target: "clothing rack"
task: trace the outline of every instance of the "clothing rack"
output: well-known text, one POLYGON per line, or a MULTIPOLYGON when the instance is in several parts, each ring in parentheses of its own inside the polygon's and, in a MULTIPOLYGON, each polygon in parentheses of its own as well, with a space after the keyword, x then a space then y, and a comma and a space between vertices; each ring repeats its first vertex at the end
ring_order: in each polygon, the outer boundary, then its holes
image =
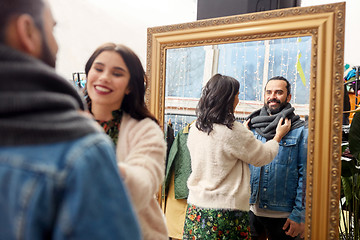
POLYGON ((72 75, 73 79, 72 79, 75 85, 80 88, 80 89, 85 87, 86 80, 86 76, 85 72, 76 72, 72 73, 72 75))
MULTIPOLYGON (((185 114, 169 113, 165 113, 164 115, 166 123, 166 125, 167 125, 170 120, 174 131, 174 135, 176 136, 179 130, 180 132, 185 126, 191 122, 196 119, 196 115, 192 114, 185 114)), ((166 126, 164 126, 164 130, 165 128, 166 126)))
POLYGON ((236 116, 235 121, 238 121, 242 123, 242 122, 246 121, 247 117, 237 117, 236 116))
POLYGON ((352 68, 356 71, 355 80, 355 86, 354 90, 355 94, 355 106, 359 105, 358 104, 358 92, 359 84, 358 86, 359 82, 359 72, 360 66, 355 66, 352 68))
POLYGON ((353 70, 355 70, 355 80, 345 82, 344 85, 348 85, 353 84, 355 99, 355 106, 357 106, 359 102, 358 99, 358 91, 360 87, 360 83, 359 76, 360 66, 355 66, 354 65, 353 70))

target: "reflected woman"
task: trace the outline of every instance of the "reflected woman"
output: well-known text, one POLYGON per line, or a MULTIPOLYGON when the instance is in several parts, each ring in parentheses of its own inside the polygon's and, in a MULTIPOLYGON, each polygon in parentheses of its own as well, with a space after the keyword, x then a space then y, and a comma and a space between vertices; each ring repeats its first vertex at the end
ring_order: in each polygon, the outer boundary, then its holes
POLYGON ((164 240, 168 239, 165 219, 155 196, 164 177, 166 146, 163 134, 155 118, 148 110, 144 102, 145 86, 145 72, 139 59, 135 53, 126 46, 109 43, 101 46, 94 52, 86 63, 85 70, 87 77, 87 83, 86 87, 89 109, 95 118, 113 140, 116 146, 116 151, 119 170, 127 186, 141 226, 144 239, 164 240))
POLYGON ((273 139, 263 144, 253 136, 252 132, 247 127, 247 123, 243 124, 235 121, 234 110, 239 101, 238 97, 239 91, 239 82, 232 77, 216 74, 211 78, 203 89, 196 111, 197 118, 195 126, 190 129, 187 144, 191 157, 192 172, 187 182, 189 190, 188 203, 185 220, 183 239, 228 239, 245 239, 249 237, 249 218, 250 176, 249 165, 262 166, 272 161, 277 154, 280 140, 290 130, 290 123, 289 119, 281 120, 277 126, 276 133, 273 139))

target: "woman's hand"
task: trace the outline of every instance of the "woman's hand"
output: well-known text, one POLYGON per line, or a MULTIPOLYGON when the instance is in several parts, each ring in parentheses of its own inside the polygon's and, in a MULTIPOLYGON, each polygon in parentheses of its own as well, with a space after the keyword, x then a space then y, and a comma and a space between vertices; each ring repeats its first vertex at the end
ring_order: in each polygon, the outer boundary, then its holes
POLYGON ((283 125, 284 118, 280 118, 276 129, 276 133, 273 139, 277 141, 278 142, 288 133, 291 127, 291 120, 290 120, 287 118, 285 118, 285 121, 283 125))
POLYGON ((250 130, 250 128, 248 124, 249 124, 250 120, 249 118, 248 120, 244 121, 243 124, 246 128, 250 130))

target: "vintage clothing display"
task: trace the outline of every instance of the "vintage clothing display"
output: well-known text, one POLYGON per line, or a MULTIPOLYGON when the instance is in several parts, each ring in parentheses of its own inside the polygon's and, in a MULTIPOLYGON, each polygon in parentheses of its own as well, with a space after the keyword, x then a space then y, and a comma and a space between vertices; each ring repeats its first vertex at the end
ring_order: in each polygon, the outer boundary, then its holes
POLYGON ((191 171, 191 163, 190 154, 187 146, 187 142, 190 123, 181 131, 179 131, 172 144, 168 157, 168 162, 166 170, 165 181, 165 189, 169 187, 172 170, 175 175, 174 181, 175 189, 175 199, 185 199, 188 197, 188 193, 187 180, 190 175, 191 171))
POLYGON ((165 215, 169 233, 169 237, 177 239, 182 239, 182 236, 185 218, 185 213, 187 205, 188 190, 187 185, 187 180, 191 172, 191 163, 190 154, 187 145, 187 140, 190 127, 190 124, 187 124, 186 127, 179 131, 172 144, 169 152, 165 178, 163 189, 163 194, 165 198, 165 215))
POLYGON ((168 230, 168 236, 172 238, 173 239, 182 239, 183 237, 183 232, 185 219, 185 215, 187 207, 187 199, 177 199, 175 198, 174 177, 174 172, 172 175, 167 193, 165 204, 165 211, 166 223, 168 230))

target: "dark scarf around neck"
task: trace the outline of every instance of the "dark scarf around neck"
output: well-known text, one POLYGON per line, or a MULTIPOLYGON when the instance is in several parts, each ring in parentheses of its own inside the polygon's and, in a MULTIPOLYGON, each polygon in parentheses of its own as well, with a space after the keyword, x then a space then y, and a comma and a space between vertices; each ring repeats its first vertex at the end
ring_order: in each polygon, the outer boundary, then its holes
POLYGON ((82 98, 71 83, 57 75, 54 70, 36 59, 8 47, 0 44, 0 137, 0 146, 16 146, 21 145, 44 144, 73 140, 101 130, 95 121, 81 113, 85 108, 82 98))
POLYGON ((248 119, 251 119, 249 123, 250 129, 255 129, 256 132, 268 140, 272 139, 276 133, 276 128, 280 118, 287 118, 291 120, 291 127, 290 131, 305 125, 305 121, 301 120, 299 115, 294 115, 294 109, 289 102, 282 111, 278 113, 273 115, 269 115, 265 106, 249 115, 248 119))

